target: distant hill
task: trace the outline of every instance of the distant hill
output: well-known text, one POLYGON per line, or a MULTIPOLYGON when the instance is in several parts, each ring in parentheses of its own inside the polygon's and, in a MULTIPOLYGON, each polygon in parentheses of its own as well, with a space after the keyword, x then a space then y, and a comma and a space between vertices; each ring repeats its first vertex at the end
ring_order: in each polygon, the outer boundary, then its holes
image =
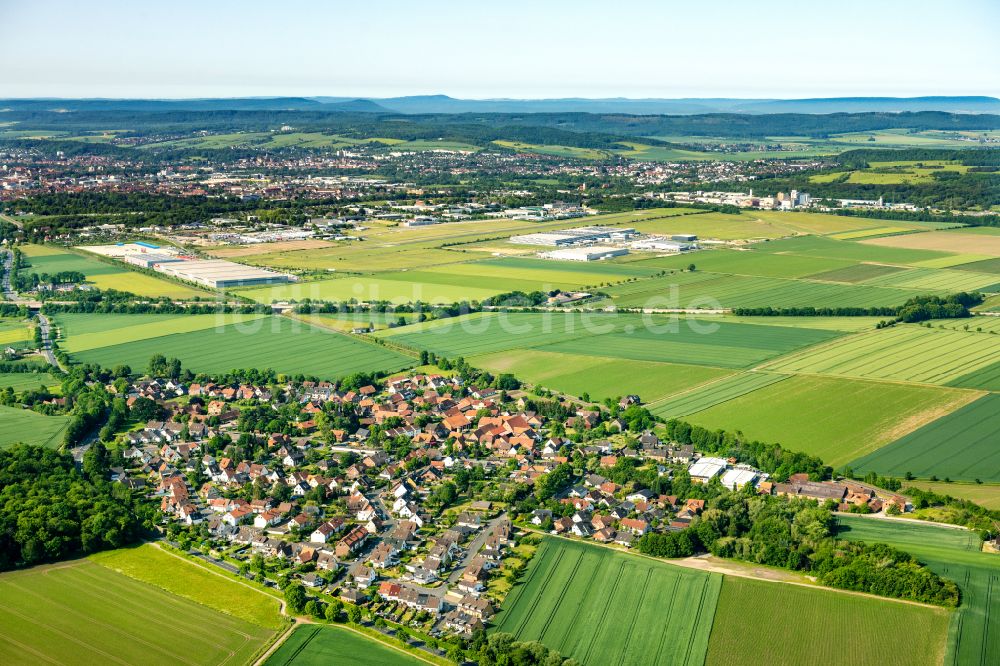
MULTIPOLYGON (((241 111, 260 110, 320 110, 325 106, 316 100, 298 97, 276 97, 270 98, 181 99, 175 100, 140 99, 14 99, 0 100, 0 107, 14 110, 35 111, 52 111, 56 110, 73 111, 196 111, 237 110, 241 111)), ((365 100, 360 100, 368 104, 376 104, 365 100)))
MULTIPOLYGON (((943 111, 957 113, 1000 113, 1000 99, 982 96, 897 98, 893 97, 854 97, 781 100, 775 99, 697 98, 661 99, 654 98, 642 99, 614 98, 593 99, 577 98, 540 99, 499 99, 467 100, 441 95, 371 98, 382 108, 394 112, 408 114, 467 113, 607 113, 641 115, 687 115, 717 113, 767 114, 780 113, 799 113, 820 114, 835 113, 943 111)), ((315 98, 322 102, 341 102, 343 98, 315 98)))

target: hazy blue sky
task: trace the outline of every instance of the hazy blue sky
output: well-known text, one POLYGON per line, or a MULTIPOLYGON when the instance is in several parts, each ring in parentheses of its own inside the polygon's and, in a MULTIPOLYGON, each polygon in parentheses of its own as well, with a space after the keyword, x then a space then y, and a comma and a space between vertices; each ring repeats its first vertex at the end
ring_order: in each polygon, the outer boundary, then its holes
POLYGON ((0 0, 0 97, 200 97, 288 95, 374 96, 441 93, 465 97, 683 97, 688 96, 799 97, 853 95, 1000 94, 1000 0, 659 0, 522 0, 300 1, 218 0, 112 1, 0 0))

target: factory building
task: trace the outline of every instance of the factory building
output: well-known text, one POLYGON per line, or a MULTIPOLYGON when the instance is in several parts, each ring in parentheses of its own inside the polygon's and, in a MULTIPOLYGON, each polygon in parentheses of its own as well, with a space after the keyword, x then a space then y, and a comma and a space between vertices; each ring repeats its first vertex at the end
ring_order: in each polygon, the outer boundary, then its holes
POLYGON ((223 260, 191 260, 157 265, 157 270, 166 274, 216 289, 222 289, 288 283, 289 275, 223 260))

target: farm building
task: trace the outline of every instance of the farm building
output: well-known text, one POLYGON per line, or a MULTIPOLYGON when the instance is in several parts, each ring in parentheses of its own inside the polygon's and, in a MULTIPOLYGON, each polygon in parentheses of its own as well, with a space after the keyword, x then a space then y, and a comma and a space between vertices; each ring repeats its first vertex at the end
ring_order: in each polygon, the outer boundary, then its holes
POLYGON ((289 275, 223 260, 193 260, 157 265, 159 271, 178 278, 191 281, 215 289, 287 283, 291 279, 289 275))
POLYGON ((540 256, 547 258, 574 261, 592 261, 619 256, 623 256, 628 254, 628 250, 624 248, 620 248, 605 246, 590 246, 588 247, 572 248, 560 249, 544 253, 540 256))

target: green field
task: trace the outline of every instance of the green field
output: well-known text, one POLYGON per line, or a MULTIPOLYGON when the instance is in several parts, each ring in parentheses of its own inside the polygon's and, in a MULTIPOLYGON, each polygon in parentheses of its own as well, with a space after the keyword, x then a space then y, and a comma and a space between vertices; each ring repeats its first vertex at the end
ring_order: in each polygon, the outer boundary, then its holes
MULTIPOLYGON (((602 290, 618 307, 669 308, 695 308, 706 309, 748 307, 875 307, 900 305, 908 299, 924 292, 914 289, 837 283, 812 280, 733 275, 699 271, 679 273, 617 285, 602 290)), ((693 256, 690 261, 698 263, 693 256)))
MULTIPOLYGON (((838 537, 872 543, 886 543, 911 553, 935 572, 956 582, 962 590, 962 602, 958 611, 953 615, 949 632, 948 649, 944 663, 950 666, 987 666, 1000 663, 1000 614, 997 610, 997 595, 1000 591, 1000 556, 980 552, 982 543, 975 533, 967 530, 897 521, 883 520, 854 516, 837 516, 842 528, 838 537)), ((915 639, 918 632, 911 632, 910 638, 915 639)))
POLYGON ((373 639, 367 638, 346 628, 333 625, 329 626, 310 625, 298 627, 266 661, 264 666, 319 666, 329 664, 340 666, 406 666, 427 663, 373 639))
MULTIPOLYGON (((912 265, 918 262, 944 258, 948 256, 946 252, 924 249, 914 249, 899 247, 891 247, 848 241, 840 241, 828 237, 816 236, 803 236, 779 240, 758 245, 757 250, 762 251, 808 257, 849 260, 861 262, 867 261, 880 263, 912 265)), ((870 226, 870 221, 864 226, 870 226)))
POLYGON ((856 266, 855 262, 849 260, 829 259, 819 259, 789 255, 773 254, 750 249, 740 250, 728 250, 721 249, 703 251, 644 260, 634 264, 640 266, 654 266, 667 269, 686 269, 689 264, 695 264, 698 270, 713 273, 784 278, 795 278, 807 276, 819 271, 840 269, 856 266))
POLYGON ((87 560, 0 574, 0 664, 160 664, 213 665, 250 663, 275 633, 274 629, 231 616, 116 572, 87 560))
POLYGON ((72 271, 83 273, 87 279, 87 283, 101 289, 115 289, 149 297, 192 298, 196 296, 206 296, 208 292, 142 273, 135 272, 128 269, 125 264, 114 264, 68 249, 52 245, 25 245, 20 247, 31 266, 21 269, 21 273, 52 274, 59 272, 72 271))
MULTIPOLYGON (((152 354, 181 358, 184 367, 195 371, 217 373, 243 368, 269 368, 281 373, 291 374, 300 373, 333 379, 357 372, 394 371, 413 365, 413 359, 392 350, 286 317, 270 316, 219 326, 212 323, 215 315, 206 315, 210 328, 157 335, 157 326, 138 322, 141 315, 128 316, 126 330, 131 334, 141 331, 147 337, 117 344, 116 318, 124 315, 73 315, 59 319, 67 322, 66 348, 72 349, 75 343, 73 329, 80 325, 85 330, 107 326, 106 346, 93 347, 100 339, 100 332, 80 333, 88 348, 71 354, 75 360, 111 367, 124 363, 138 370, 145 369, 152 354), (101 322, 87 322, 91 318, 98 318, 101 322)), ((157 320, 160 325, 172 326, 173 320, 157 320)))
POLYGON ((945 610, 786 584, 781 584, 727 576, 722 586, 705 664, 709 666, 799 666, 803 664, 851 664, 855 666, 935 666, 941 663, 945 648, 949 617, 945 610))
POLYGON ((1000 484, 994 483, 954 482, 920 480, 919 479, 904 481, 903 492, 908 488, 915 488, 970 501, 992 510, 1000 510, 1000 484))
POLYGON ((261 314, 136 315, 58 314, 55 319, 66 341, 61 347, 71 353, 144 340, 167 335, 208 330, 256 321, 266 316, 261 314))
POLYGON ((464 280, 452 280, 450 285, 442 277, 433 282, 422 278, 428 275, 413 272, 379 274, 371 277, 348 276, 337 279, 298 282, 284 285, 240 291, 240 295, 262 303, 286 301, 301 301, 305 299, 342 302, 353 299, 363 302, 386 301, 401 304, 419 301, 434 304, 448 304, 465 300, 481 300, 508 290, 497 281, 495 287, 479 287, 463 284, 464 280))
POLYGON ((722 579, 721 575, 703 573, 585 543, 546 537, 530 563, 522 583, 511 590, 495 620, 497 630, 511 633, 519 640, 537 640, 586 666, 599 664, 640 665, 655 663, 681 666, 703 664, 722 579))
POLYGON ((0 351, 7 348, 22 349, 28 347, 34 347, 34 338, 33 327, 28 321, 15 318, 5 318, 0 318, 0 351))
POLYGON ((898 325, 894 327, 861 333, 843 338, 772 363, 768 368, 781 372, 825 374, 948 385, 991 390, 1000 389, 1000 374, 997 370, 1000 359, 1000 336, 953 330, 931 329, 915 325, 898 325))
POLYGON ((788 376, 772 373, 748 372, 728 376, 720 380, 687 391, 679 392, 659 402, 651 402, 647 407, 656 415, 668 419, 681 417, 701 411, 788 378, 788 376))
MULTIPOLYGON (((827 464, 838 467, 882 446, 967 402, 971 394, 942 388, 862 381, 829 377, 796 376, 757 389, 685 417, 689 422, 709 428, 743 432, 746 436, 763 441, 778 442, 791 449, 819 456, 827 464)), ((710 399, 712 386, 702 389, 710 399)))
POLYGON ((26 373, 0 373, 0 389, 8 387, 12 388, 16 393, 28 389, 38 389, 42 387, 50 388, 56 386, 56 387, 61 383, 57 379, 47 372, 30 372, 26 373))
POLYGON ((872 471, 902 477, 908 472, 918 477, 927 478, 933 476, 968 481, 980 480, 1000 482, 1000 450, 996 445, 996 434, 1000 429, 1000 394, 989 394, 937 420, 882 448, 852 462, 851 466, 858 470, 872 471))
POLYGON ((475 367, 486 369, 496 373, 508 372, 532 384, 575 396, 587 393, 596 401, 636 393, 646 402, 651 402, 671 393, 682 391, 729 374, 728 371, 704 366, 658 363, 524 349, 472 357, 466 360, 475 367))
POLYGON ((90 560, 111 570, 211 608, 249 623, 273 630, 279 629, 286 625, 280 613, 280 605, 277 598, 233 579, 229 579, 210 566, 205 567, 150 544, 98 553, 90 556, 90 560))
POLYGON ((738 323, 719 320, 708 321, 656 315, 626 315, 599 313, 487 313, 480 317, 457 320, 441 320, 414 330, 407 326, 383 333, 387 340, 450 357, 466 357, 515 349, 535 348, 544 351, 667 363, 680 363, 735 368, 747 367, 804 346, 820 343, 838 335, 835 331, 738 323))
POLYGON ((5 448, 18 442, 56 448, 62 445, 64 433, 69 423, 69 418, 64 416, 47 416, 25 409, 0 406, 0 448, 5 448))
POLYGON ((821 272, 810 275, 812 279, 817 280, 852 283, 853 284, 862 283, 873 279, 906 271, 903 267, 878 264, 863 263, 859 264, 853 264, 848 267, 821 272))

